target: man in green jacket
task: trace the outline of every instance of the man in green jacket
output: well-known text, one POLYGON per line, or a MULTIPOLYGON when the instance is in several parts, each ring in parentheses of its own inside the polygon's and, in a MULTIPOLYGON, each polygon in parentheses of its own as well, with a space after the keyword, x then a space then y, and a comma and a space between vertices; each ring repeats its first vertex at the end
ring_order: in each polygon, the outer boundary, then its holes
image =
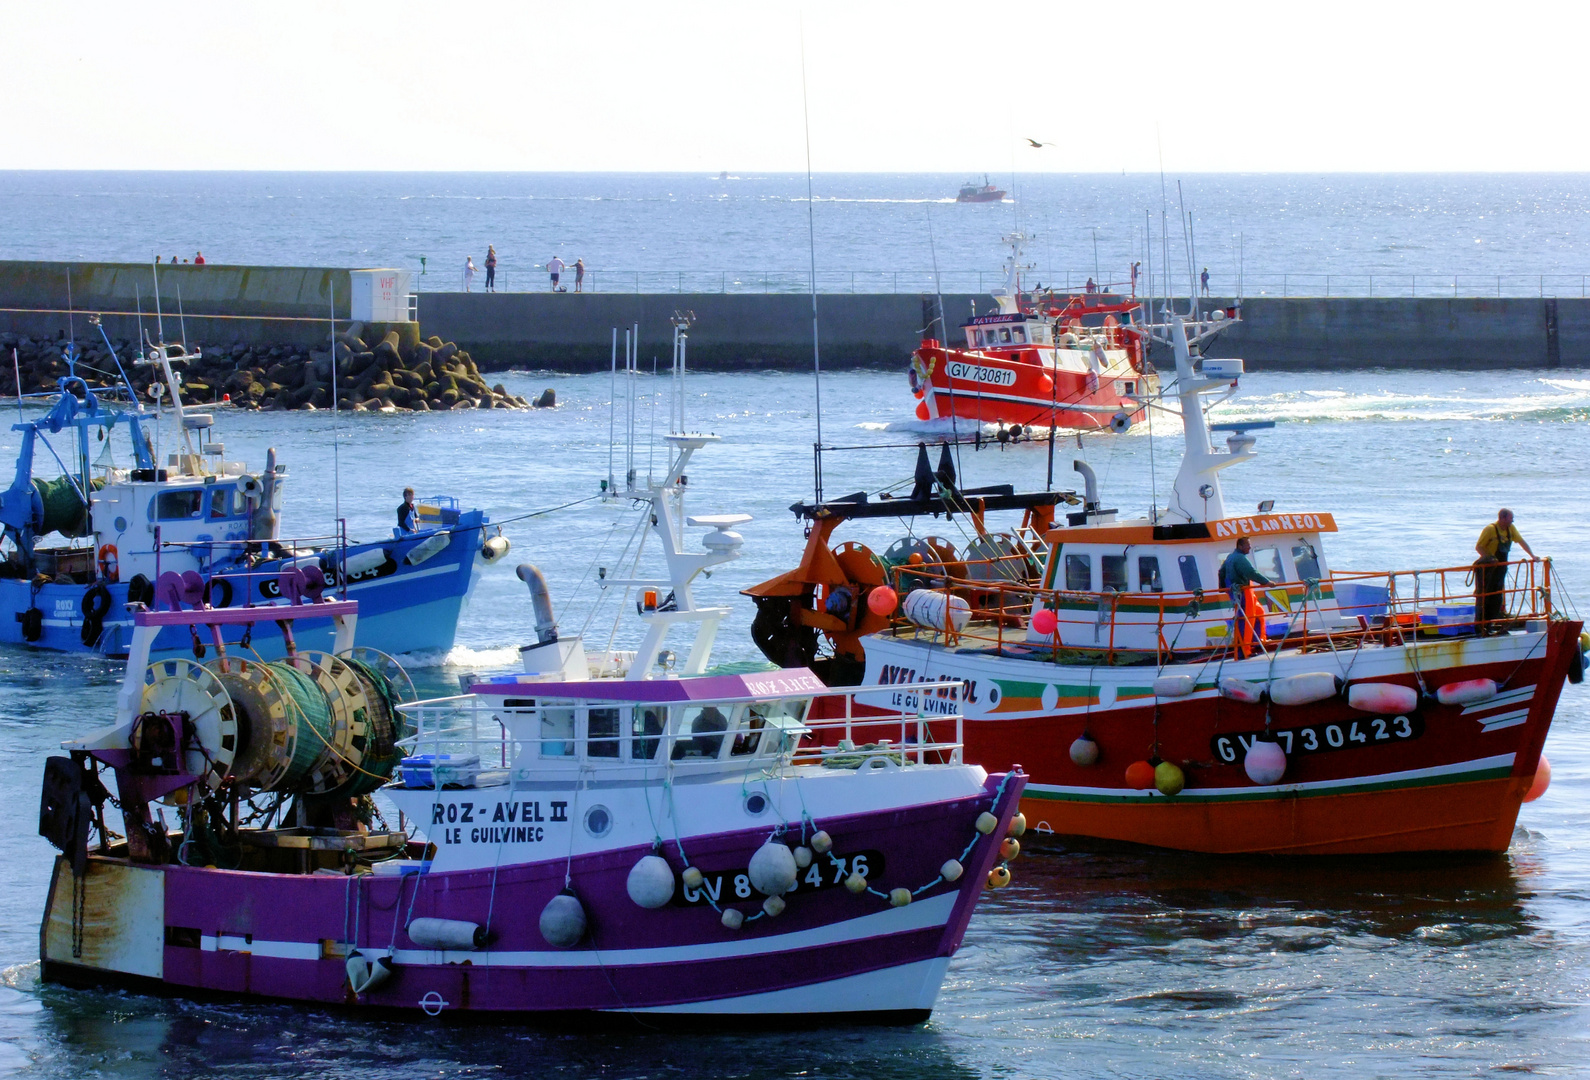
POLYGON ((1233 551, 1228 554, 1221 567, 1221 574, 1232 601, 1234 612, 1234 626, 1244 656, 1248 642, 1258 639, 1258 627, 1251 624, 1246 607, 1246 586, 1250 584, 1271 585, 1270 581, 1256 571, 1250 559, 1251 543, 1247 536, 1238 539, 1233 551))

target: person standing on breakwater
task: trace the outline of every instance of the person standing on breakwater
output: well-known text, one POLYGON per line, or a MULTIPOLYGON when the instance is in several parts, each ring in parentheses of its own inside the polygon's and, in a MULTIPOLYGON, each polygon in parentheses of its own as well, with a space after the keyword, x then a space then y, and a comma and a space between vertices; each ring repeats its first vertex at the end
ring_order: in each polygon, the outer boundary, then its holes
POLYGON ((495 291, 495 271, 497 263, 497 258, 494 247, 488 244, 488 252, 485 260, 486 278, 485 287, 487 291, 495 291))
POLYGON ((550 275, 551 289, 554 293, 558 291, 559 282, 560 276, 566 265, 558 256, 554 255, 546 266, 550 275))
POLYGON ((201 251, 198 251, 194 259, 194 265, 205 265, 205 260, 201 251))
POLYGON ((574 268, 575 270, 575 292, 579 293, 583 291, 583 279, 585 272, 585 265, 582 258, 577 258, 574 268))
POLYGON ((407 486, 403 491, 403 501, 397 510, 397 517, 398 527, 401 531, 410 533, 418 531, 418 516, 415 504, 415 493, 413 488, 407 486))
POLYGON ((1209 296, 1209 272, 1206 266, 1202 271, 1200 276, 1202 292, 1204 296, 1209 296))
POLYGON ((1496 521, 1483 529, 1475 548, 1480 557, 1474 564, 1476 579, 1476 628, 1480 635, 1503 632, 1503 627, 1496 624, 1505 619, 1507 570, 1512 544, 1518 543, 1530 557, 1534 558, 1532 550, 1513 524, 1514 516, 1510 509, 1500 508, 1496 521))
POLYGON ((466 265, 464 269, 464 284, 466 293, 470 292, 471 288, 476 272, 476 268, 472 261, 472 257, 466 255, 466 265))

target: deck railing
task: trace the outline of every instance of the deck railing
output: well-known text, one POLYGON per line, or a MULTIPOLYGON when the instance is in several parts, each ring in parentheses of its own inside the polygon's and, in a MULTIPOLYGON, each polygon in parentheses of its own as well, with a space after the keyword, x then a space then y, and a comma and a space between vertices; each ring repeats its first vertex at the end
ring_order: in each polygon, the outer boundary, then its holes
POLYGON ((1532 559, 1500 564, 1506 575, 1503 588, 1487 594, 1480 567, 1464 566, 1402 571, 1333 571, 1324 579, 1249 586, 1234 597, 1230 590, 1204 589, 1176 592, 1079 591, 1043 588, 1040 581, 1024 574, 1020 556, 899 565, 889 569, 890 582, 902 599, 913 589, 929 589, 965 600, 970 614, 964 629, 955 631, 949 604, 944 605, 946 626, 925 627, 896 614, 890 625, 895 634, 932 634, 949 643, 981 645, 1037 659, 1059 659, 1079 651, 1101 654, 1106 663, 1153 657, 1157 663, 1227 651, 1267 653, 1279 648, 1320 649, 1353 648, 1372 643, 1395 645, 1422 638, 1465 636, 1509 628, 1524 620, 1548 618, 1553 612, 1550 559, 1532 559), (1054 632, 1029 641, 1028 629, 1039 604, 1056 618, 1054 632), (1498 597, 1502 616, 1486 620, 1486 595, 1498 597))

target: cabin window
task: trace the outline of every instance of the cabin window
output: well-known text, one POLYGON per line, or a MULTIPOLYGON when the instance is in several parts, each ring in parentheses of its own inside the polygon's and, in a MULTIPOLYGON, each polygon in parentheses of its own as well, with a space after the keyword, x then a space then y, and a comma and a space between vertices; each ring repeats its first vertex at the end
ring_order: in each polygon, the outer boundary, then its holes
POLYGON ((1011 331, 1007 328, 1001 328, 999 332, 1000 342, 1002 344, 1008 344, 1011 340, 1011 331))
POLYGON ((666 725, 666 706, 648 706, 634 708, 632 720, 631 758, 635 760, 650 760, 655 758, 660 739, 666 725))
POLYGON ((617 707, 602 707, 587 709, 587 758, 619 758, 620 711, 617 707))
POLYGON ((761 745, 769 720, 782 721, 788 726, 802 724, 809 699, 795 699, 784 701, 752 704, 747 709, 745 726, 735 737, 731 750, 731 756, 741 756, 754 754, 760 749, 770 754, 793 748, 794 743, 799 741, 796 732, 788 732, 786 744, 782 746, 771 743, 765 747, 761 745))
POLYGON ((245 509, 245 501, 241 492, 233 485, 216 486, 211 489, 209 515, 211 519, 231 518, 241 516, 245 509))
POLYGON ((684 710, 672 756, 673 760, 690 759, 715 759, 719 754, 728 725, 728 718, 718 706, 709 705, 704 707, 691 707, 684 710))
POLYGON ((1161 576, 1159 560, 1157 556, 1140 556, 1138 560, 1138 587, 1140 592, 1163 592, 1164 588, 1161 576))
POLYGON ((1186 591, 1191 592, 1202 589, 1200 573, 1195 555, 1183 555, 1178 557, 1178 564, 1183 586, 1186 591))
POLYGON ((1103 591, 1126 592, 1129 587, 1127 576, 1127 555, 1102 555, 1101 560, 1102 585, 1103 591))
POLYGON ((155 516, 157 520, 177 520, 197 518, 201 515, 203 508, 203 489, 186 489, 182 490, 161 492, 157 495, 155 516))
POLYGON ((1017 327, 1012 329, 1012 338, 1015 343, 1025 343, 1026 339, 1024 328, 1017 327))
POLYGON ((1305 542, 1292 546, 1291 552, 1295 569, 1300 580, 1307 579, 1319 580, 1322 575, 1317 553, 1313 547, 1305 542))
POLYGON ((1135 395, 1136 391, 1136 385, 1134 380, 1125 380, 1120 383, 1120 392, 1121 396, 1129 397, 1135 395))
POLYGON ((1091 555, 1068 554, 1065 556, 1066 590, 1071 591, 1089 592, 1092 588, 1091 569, 1091 555))
POLYGON ((1031 328, 1030 338, 1032 342, 1041 344, 1048 342, 1048 331, 1046 326, 1040 325, 1036 325, 1031 328))
POLYGON ((541 709, 540 756, 544 758, 564 758, 573 756, 575 711, 571 706, 541 709))
POLYGON ((1272 582, 1277 582, 1285 580, 1286 576, 1282 567, 1279 550, 1273 547, 1261 548, 1256 548, 1251 551, 1250 559, 1256 571, 1263 577, 1272 582))

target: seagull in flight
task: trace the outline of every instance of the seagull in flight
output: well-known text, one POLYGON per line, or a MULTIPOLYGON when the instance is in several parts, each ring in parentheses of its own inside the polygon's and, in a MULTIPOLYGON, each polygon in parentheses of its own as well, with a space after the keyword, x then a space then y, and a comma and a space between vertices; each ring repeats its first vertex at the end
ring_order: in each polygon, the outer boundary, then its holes
POLYGON ((1047 146, 1054 146, 1058 144, 1047 142, 1043 142, 1027 137, 1026 140, 1032 148, 1041 148, 1047 146))

